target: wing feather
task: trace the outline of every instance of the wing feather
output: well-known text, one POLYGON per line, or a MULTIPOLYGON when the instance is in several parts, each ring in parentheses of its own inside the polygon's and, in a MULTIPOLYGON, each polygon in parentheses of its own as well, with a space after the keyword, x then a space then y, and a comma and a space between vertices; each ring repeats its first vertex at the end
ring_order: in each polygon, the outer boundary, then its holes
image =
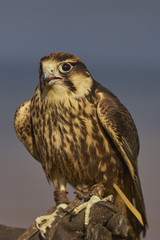
POLYGON ((27 101, 19 106, 16 111, 14 119, 14 127, 17 135, 19 139, 34 158, 40 162, 40 160, 36 147, 34 143, 34 140, 32 132, 30 113, 30 101, 27 101))
POLYGON ((104 130, 110 137, 112 141, 121 155, 123 159, 127 166, 131 176, 133 184, 133 190, 134 192, 132 197, 135 199, 136 207, 141 213, 142 215, 144 226, 144 231, 147 224, 144 202, 139 179, 137 165, 137 159, 139 151, 139 140, 137 131, 135 125, 131 116, 127 110, 113 94, 108 90, 104 88, 96 88, 96 95, 98 100, 97 111, 97 115, 102 126, 104 130))

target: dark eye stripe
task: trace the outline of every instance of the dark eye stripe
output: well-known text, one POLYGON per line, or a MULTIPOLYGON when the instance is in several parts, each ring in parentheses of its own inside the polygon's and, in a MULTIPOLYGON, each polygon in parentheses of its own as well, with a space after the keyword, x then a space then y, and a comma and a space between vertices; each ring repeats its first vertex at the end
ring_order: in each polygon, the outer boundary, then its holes
POLYGON ((76 88, 72 82, 68 80, 64 81, 64 83, 69 89, 70 90, 73 92, 76 92, 76 88))

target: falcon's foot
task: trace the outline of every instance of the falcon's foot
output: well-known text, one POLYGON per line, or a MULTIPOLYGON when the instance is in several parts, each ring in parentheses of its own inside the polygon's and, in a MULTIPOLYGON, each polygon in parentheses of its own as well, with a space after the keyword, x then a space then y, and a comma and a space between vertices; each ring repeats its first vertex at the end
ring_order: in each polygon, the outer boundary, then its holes
POLYGON ((48 215, 44 215, 36 218, 35 222, 36 226, 40 231, 41 234, 44 239, 45 237, 45 233, 46 235, 47 228, 51 228, 51 227, 55 220, 57 216, 59 216, 62 210, 66 208, 68 205, 66 203, 63 203, 59 204, 56 208, 56 209, 52 214, 48 215))
POLYGON ((90 210, 93 205, 98 202, 106 201, 109 202, 113 202, 113 195, 110 195, 106 197, 101 199, 101 198, 96 195, 93 195, 88 201, 80 205, 74 209, 73 214, 76 215, 85 208, 85 225, 86 227, 89 223, 89 220, 90 210))

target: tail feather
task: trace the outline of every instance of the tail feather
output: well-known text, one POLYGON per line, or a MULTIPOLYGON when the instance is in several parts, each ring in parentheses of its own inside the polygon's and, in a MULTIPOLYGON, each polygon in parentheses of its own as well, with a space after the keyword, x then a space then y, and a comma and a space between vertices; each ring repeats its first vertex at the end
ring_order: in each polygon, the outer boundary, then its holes
POLYGON ((142 215, 140 213, 133 205, 122 191, 116 184, 113 184, 113 186, 114 188, 121 197, 122 199, 130 210, 135 216, 141 224, 143 226, 144 226, 143 219, 142 220, 142 215))
POLYGON ((141 212, 143 220, 144 225, 143 232, 143 236, 145 236, 146 230, 147 226, 148 228, 148 224, 147 220, 145 207, 142 191, 139 177, 138 176, 137 174, 136 177, 134 181, 133 189, 134 193, 135 205, 136 209, 141 212))
POLYGON ((114 188, 121 197, 124 202, 130 210, 138 220, 141 223, 143 231, 143 236, 145 236, 146 230, 146 229, 148 226, 146 214, 144 202, 141 188, 140 181, 138 175, 137 175, 134 180, 134 184, 132 186, 132 204, 130 201, 122 191, 116 184, 113 184, 113 186, 114 188))

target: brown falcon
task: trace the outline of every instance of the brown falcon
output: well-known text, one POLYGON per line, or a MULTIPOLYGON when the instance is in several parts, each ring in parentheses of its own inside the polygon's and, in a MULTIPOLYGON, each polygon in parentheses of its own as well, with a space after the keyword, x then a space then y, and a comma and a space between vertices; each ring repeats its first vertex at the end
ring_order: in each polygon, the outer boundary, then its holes
POLYGON ((80 184, 86 184, 90 186, 101 182, 105 187, 105 196, 113 194, 115 204, 120 211, 125 213, 128 221, 130 239, 139 239, 140 232, 145 231, 147 223, 142 193, 138 173, 137 164, 137 160, 139 149, 139 141, 137 131, 133 119, 127 110, 117 98, 114 94, 94 80, 84 64, 79 58, 67 53, 57 52, 44 57, 40 60, 39 83, 33 95, 31 100, 20 105, 15 114, 15 130, 19 138, 33 157, 41 163, 47 177, 54 184, 55 190, 65 191, 67 182, 75 187, 80 184), (140 216, 138 220, 126 205, 128 200, 134 204, 140 216))

